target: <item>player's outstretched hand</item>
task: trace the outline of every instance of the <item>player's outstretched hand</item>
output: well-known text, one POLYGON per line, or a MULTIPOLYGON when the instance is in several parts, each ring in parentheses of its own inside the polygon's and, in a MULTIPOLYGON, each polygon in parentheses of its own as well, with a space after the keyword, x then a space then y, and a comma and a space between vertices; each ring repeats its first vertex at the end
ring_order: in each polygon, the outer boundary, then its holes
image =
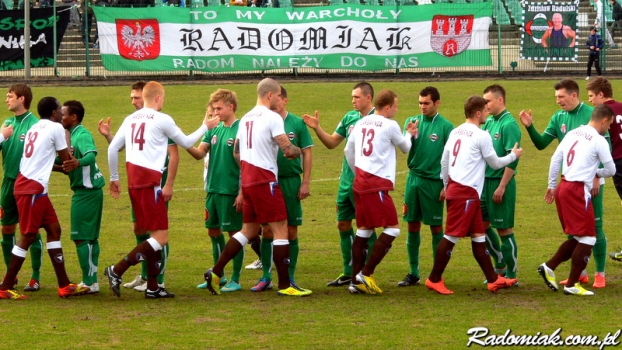
POLYGON ((102 135, 106 137, 108 137, 110 134, 110 127, 111 119, 109 116, 106 123, 105 124, 103 119, 101 119, 98 123, 98 132, 102 135))
POLYGON ((551 204, 554 202, 555 198, 555 189, 553 188, 548 188, 546 192, 544 197, 545 201, 547 204, 551 204))
POLYGON ((110 181, 109 190, 109 192, 113 198, 118 199, 120 196, 120 183, 117 179, 116 181, 110 181))
POLYGON ((519 147, 518 142, 516 142, 512 150, 512 151, 516 156, 517 159, 520 158, 523 152, 523 149, 519 147))
POLYGON ((77 169, 80 165, 78 159, 77 159, 72 155, 70 153, 70 159, 63 162, 62 166, 63 170, 63 172, 68 173, 73 170, 77 169))
POLYGON ((522 124, 526 127, 527 127, 531 126, 533 117, 532 116, 532 110, 530 110, 527 112, 524 111, 526 110, 521 110, 519 117, 522 124))
POLYGON ((418 118, 414 123, 412 121, 408 123, 407 127, 406 128, 407 133, 409 133, 413 138, 417 138, 418 134, 418 130, 419 120, 418 118))
POLYGON ((0 131, 6 140, 7 139, 14 133, 13 125, 11 125, 3 124, 0 131))
POLYGON ((316 109, 314 116, 308 115, 309 114, 304 114, 302 118, 303 118, 304 123, 309 127, 315 130, 319 125, 319 114, 317 110, 316 109))
POLYGON ((212 117, 212 114, 207 111, 206 112, 204 120, 204 124, 207 126, 208 130, 209 130, 213 129, 217 127, 220 121, 221 120, 217 117, 212 117))

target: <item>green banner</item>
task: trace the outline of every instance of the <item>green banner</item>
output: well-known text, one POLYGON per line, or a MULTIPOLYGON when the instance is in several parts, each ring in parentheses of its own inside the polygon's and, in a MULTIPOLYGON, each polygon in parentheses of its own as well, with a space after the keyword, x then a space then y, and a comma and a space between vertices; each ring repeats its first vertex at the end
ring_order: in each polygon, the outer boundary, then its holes
POLYGON ((540 60, 577 61, 578 57, 578 42, 579 36, 577 23, 578 9, 578 2, 551 3, 551 2, 544 3, 526 2, 523 7, 524 13, 524 29, 522 33, 520 59, 540 60))
POLYGON ((492 2, 472 4, 437 4, 421 6, 378 6, 344 5, 324 7, 282 8, 249 8, 220 6, 196 8, 159 7, 138 9, 116 8, 95 8, 97 19, 100 48, 104 67, 109 70, 193 70, 215 72, 302 68, 367 70, 371 71, 402 68, 469 66, 488 66, 492 64, 489 50, 488 35, 492 12, 492 2))

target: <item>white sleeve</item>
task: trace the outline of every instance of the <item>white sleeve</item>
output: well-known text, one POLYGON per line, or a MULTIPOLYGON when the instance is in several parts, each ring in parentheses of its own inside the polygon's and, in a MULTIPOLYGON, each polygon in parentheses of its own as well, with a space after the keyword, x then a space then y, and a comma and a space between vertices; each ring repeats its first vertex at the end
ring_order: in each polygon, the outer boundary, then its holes
POLYGON ((616 168, 611 155, 607 141, 603 137, 603 142, 598 142, 597 152, 599 160, 603 165, 603 169, 597 169, 596 175, 600 178, 604 178, 613 176, 616 172, 616 168))
POLYGON ((444 184, 445 189, 446 188, 448 183, 448 167, 450 152, 448 149, 444 148, 443 151, 441 161, 441 168, 440 177, 444 184))
POLYGON ((192 147, 208 130, 206 125, 202 123, 199 128, 189 135, 185 135, 174 122, 170 116, 167 118, 163 118, 162 122, 162 126, 163 130, 167 137, 171 139, 178 145, 185 149, 192 147))
POLYGON ((284 125, 284 121, 279 115, 275 114, 270 118, 269 123, 270 121, 270 126, 271 134, 273 138, 278 136, 281 135, 285 134, 284 125))
POLYGON ((488 165, 495 170, 500 169, 506 166, 516 160, 516 156, 513 152, 509 154, 500 158, 495 154, 491 155, 492 156, 485 157, 485 159, 488 165))
POLYGON ((348 164, 349 165, 353 172, 355 172, 355 142, 354 140, 355 138, 353 134, 351 134, 347 141, 344 151, 345 157, 348 164))
POLYGON ((546 188, 552 189, 556 188, 558 175, 562 165, 563 157, 562 144, 560 143, 553 155, 551 159, 549 170, 548 181, 548 187, 546 188))
POLYGON ((108 160, 110 176, 110 181, 115 181, 119 180, 118 165, 118 155, 119 151, 125 147, 125 121, 119 129, 115 135, 108 148, 108 160))
POLYGON ((65 136, 65 129, 60 125, 57 126, 59 127, 55 127, 53 135, 54 139, 54 143, 56 151, 59 151, 68 148, 67 142, 65 136))
POLYGON ((403 135, 397 123, 394 120, 389 129, 390 136, 391 138, 391 142, 400 149, 403 153, 407 153, 410 149, 412 144, 411 139, 412 136, 409 134, 403 135))

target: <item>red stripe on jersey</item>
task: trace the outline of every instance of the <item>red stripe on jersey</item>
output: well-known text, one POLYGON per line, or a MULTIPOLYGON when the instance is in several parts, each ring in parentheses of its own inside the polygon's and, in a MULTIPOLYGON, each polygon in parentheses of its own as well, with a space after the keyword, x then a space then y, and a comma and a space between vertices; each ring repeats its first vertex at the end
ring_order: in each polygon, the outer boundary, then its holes
POLYGON ((43 193, 45 189, 40 183, 34 180, 29 179, 25 177, 20 173, 17 178, 14 185, 14 194, 18 195, 39 194, 43 193))
POLYGON ((364 171, 357 167, 355 169, 355 177, 353 185, 353 189, 358 192, 361 193, 377 192, 385 190, 390 191, 394 190, 393 182, 389 179, 383 178, 370 173, 364 171))
POLYGON ((472 187, 463 185, 457 182, 453 181, 450 176, 448 183, 446 194, 446 199, 479 199, 478 191, 472 187))
POLYGON ((136 165, 126 161, 126 166, 128 177, 128 188, 133 189, 137 189, 141 188, 152 187, 161 185, 162 173, 154 170, 136 165))
POLYGON ((266 183, 273 182, 278 182, 273 172, 269 170, 258 167, 252 164, 245 161, 241 161, 242 187, 247 187, 266 183))

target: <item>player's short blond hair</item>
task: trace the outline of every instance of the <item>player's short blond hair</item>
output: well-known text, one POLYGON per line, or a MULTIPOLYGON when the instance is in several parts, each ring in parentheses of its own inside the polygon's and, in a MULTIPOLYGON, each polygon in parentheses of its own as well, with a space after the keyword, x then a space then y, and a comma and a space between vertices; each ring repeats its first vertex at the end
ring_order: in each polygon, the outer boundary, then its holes
POLYGON ((237 111, 238 103, 236 93, 230 90, 224 89, 219 89, 210 95, 210 99, 208 105, 208 106, 216 102, 221 101, 228 105, 233 105, 233 111, 235 112, 237 111))
POLYGON ((164 95, 164 89, 163 85, 159 83, 154 81, 149 81, 151 82, 146 83, 143 89, 142 96, 143 94, 143 99, 146 101, 153 101, 157 95, 164 95))
POLYGON ((259 82, 259 83, 257 87, 257 93, 258 97, 262 98, 266 96, 270 92, 277 94, 280 92, 280 88, 279 83, 275 80, 270 78, 266 78, 259 82))

